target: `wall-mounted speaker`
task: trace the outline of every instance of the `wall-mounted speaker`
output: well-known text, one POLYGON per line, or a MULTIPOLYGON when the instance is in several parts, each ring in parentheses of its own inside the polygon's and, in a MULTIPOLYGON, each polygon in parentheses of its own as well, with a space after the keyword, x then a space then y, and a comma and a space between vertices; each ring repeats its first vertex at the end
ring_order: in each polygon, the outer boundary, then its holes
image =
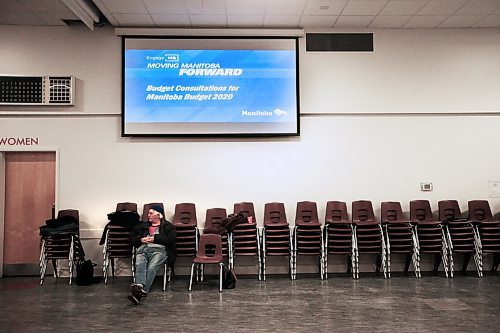
POLYGON ((306 51, 311 52, 373 52, 374 49, 373 44, 373 33, 306 33, 306 51))

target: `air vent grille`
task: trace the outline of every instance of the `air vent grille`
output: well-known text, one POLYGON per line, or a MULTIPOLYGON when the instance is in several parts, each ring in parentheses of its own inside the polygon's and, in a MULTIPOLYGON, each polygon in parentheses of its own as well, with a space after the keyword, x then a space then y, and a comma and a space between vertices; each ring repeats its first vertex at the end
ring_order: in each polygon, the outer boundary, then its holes
POLYGON ((59 77, 53 76, 41 76, 37 77, 25 76, 0 76, 0 105, 74 105, 74 94, 75 78, 72 76, 59 77))

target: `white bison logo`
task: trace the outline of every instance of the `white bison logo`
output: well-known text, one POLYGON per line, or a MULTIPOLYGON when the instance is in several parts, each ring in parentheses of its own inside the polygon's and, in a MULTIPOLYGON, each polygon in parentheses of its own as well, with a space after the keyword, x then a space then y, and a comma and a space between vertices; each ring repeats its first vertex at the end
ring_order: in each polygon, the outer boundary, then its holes
POLYGON ((283 116, 287 115, 287 111, 279 109, 276 109, 272 112, 277 116, 283 116))

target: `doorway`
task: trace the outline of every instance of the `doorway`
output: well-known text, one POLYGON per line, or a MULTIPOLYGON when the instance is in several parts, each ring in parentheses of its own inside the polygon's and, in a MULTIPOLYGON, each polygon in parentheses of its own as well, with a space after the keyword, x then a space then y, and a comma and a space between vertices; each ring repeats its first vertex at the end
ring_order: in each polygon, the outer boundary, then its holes
POLYGON ((56 152, 35 152, 4 152, 4 180, 5 186, 4 198, 3 269, 3 276, 26 275, 39 275, 40 240, 39 233, 39 227, 48 219, 52 218, 52 209, 55 202, 56 164, 56 152))

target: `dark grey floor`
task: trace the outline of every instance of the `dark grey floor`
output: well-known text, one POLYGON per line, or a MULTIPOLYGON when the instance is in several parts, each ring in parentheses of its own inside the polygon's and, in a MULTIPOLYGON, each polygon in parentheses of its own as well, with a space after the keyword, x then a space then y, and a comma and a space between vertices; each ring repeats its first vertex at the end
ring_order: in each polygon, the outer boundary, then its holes
POLYGON ((187 291, 188 280, 184 279, 177 280, 169 285, 167 291, 163 292, 158 278, 150 295, 138 306, 132 305, 127 299, 129 278, 117 278, 106 286, 102 283, 90 286, 67 286, 67 278, 56 281, 49 276, 42 287, 38 285, 38 278, 0 278, 0 332, 194 332, 445 332, 500 332, 500 274, 487 276, 481 279, 474 276, 456 276, 453 280, 438 276, 425 276, 420 279, 409 276, 394 277, 386 280, 377 276, 363 276, 358 280, 341 276, 331 276, 326 282, 314 277, 299 277, 295 282, 285 278, 270 278, 265 282, 247 278, 238 280, 236 289, 219 293, 216 281, 212 279, 201 284, 195 284, 191 293, 187 291))

